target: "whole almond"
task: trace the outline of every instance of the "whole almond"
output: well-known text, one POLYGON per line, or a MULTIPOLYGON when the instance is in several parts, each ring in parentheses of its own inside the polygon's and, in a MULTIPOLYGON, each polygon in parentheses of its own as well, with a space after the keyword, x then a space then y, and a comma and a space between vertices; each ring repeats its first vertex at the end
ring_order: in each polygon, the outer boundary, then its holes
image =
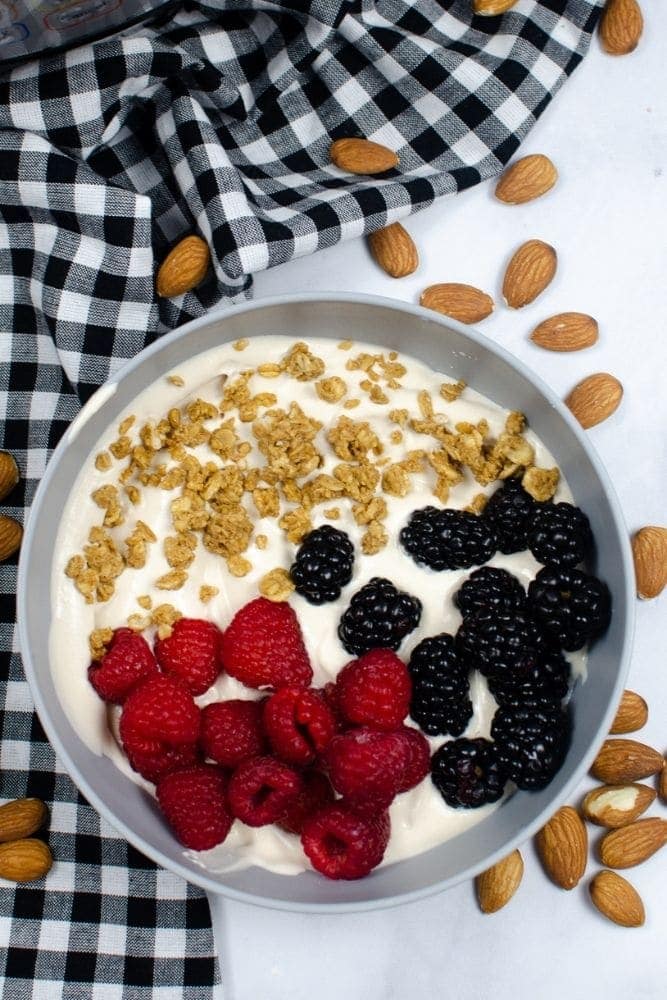
POLYGON ((19 473, 17 464, 13 456, 8 452, 4 451, 0 451, 0 500, 4 499, 18 483, 19 479, 19 473))
POLYGON ((663 768, 659 775, 658 786, 658 794, 663 803, 667 804, 667 760, 663 768))
POLYGON ((169 298, 179 296, 193 289, 200 284, 205 276, 210 264, 210 253, 207 243, 197 235, 189 235, 174 246, 159 268, 156 281, 156 289, 159 296, 169 298))
POLYGON ((522 204, 533 200, 541 196, 551 189, 557 181, 558 173, 552 161, 546 156, 542 154, 531 154, 516 161, 505 170, 498 181, 495 190, 495 197, 504 203, 512 205, 522 204))
POLYGON ((471 324, 479 322, 491 314, 494 308, 493 299, 487 294, 474 286, 458 283, 440 283, 430 286, 425 289, 420 298, 420 305, 432 309, 466 324, 471 324))
POLYGON ((516 892, 522 879, 524 868, 523 860, 519 850, 515 850, 509 855, 476 877, 476 887, 479 905, 483 913, 493 913, 505 906, 516 892))
POLYGON ((639 780, 660 772, 664 764, 663 756, 651 747, 635 740, 621 738, 617 739, 609 739, 604 742, 591 767, 591 775, 606 784, 625 784, 639 780))
POLYGON ((608 54, 617 55, 628 54, 636 49, 643 32, 643 16, 637 0, 607 0, 606 4, 599 23, 599 34, 602 47, 608 54))
POLYGON ((553 316, 545 320, 535 327, 530 336, 533 342, 544 349, 559 352, 568 352, 580 350, 593 345, 598 340, 598 325, 595 319, 589 315, 577 312, 565 312, 553 316))
POLYGON ((372 233, 368 237, 369 247, 372 255, 381 268, 391 277, 398 278, 406 276, 414 272, 418 268, 419 259, 416 245, 407 231, 398 221, 388 226, 372 233))
POLYGON ((513 7, 519 0, 473 0, 473 9, 475 14, 482 16, 496 16, 505 12, 513 7))
POLYGON ((637 693, 626 689, 623 694, 618 708, 610 729, 612 735, 634 732, 640 729, 646 724, 648 717, 648 707, 644 699, 637 693))
POLYGON ((612 830, 603 837, 599 847, 600 860, 606 867, 624 869, 642 863, 663 847, 667 842, 667 821, 656 817, 650 817, 637 820, 630 824, 612 830))
POLYGON ((579 814, 573 807, 565 806, 560 809, 536 835, 536 845, 545 869, 553 881, 562 888, 569 890, 576 886, 585 872, 587 858, 588 844, 586 828, 579 814))
POLYGON ((335 165, 349 173, 364 175, 373 175, 385 172, 398 166, 399 160, 398 155, 384 145, 361 138, 344 138, 335 141, 330 148, 330 158, 335 165))
POLYGON ((577 384, 566 397, 564 402, 585 430, 600 423, 613 414, 620 404, 623 393, 623 388, 620 382, 613 376, 607 373, 598 373, 589 376, 577 384))
POLYGON ((603 785, 588 792, 582 803, 582 811, 586 819, 595 824, 609 828, 618 828, 634 821, 646 811, 656 798, 655 790, 645 785, 633 783, 626 785, 603 785))
POLYGON ((513 255, 505 271, 502 292, 507 305, 511 308, 521 308, 535 300, 554 278, 557 266, 557 254, 553 247, 542 241, 534 239, 522 244, 513 255))
POLYGON ((30 838, 17 840, 0 844, 0 877, 17 882, 31 881, 44 877, 51 868, 53 861, 51 853, 47 845, 40 840, 30 838))
POLYGON ((47 806, 40 800, 36 798, 23 798, 8 802, 0 807, 0 843, 29 837, 39 829, 46 821, 48 814, 47 806))
POLYGON ((667 527, 647 526, 638 530, 632 540, 632 549, 638 596, 643 599, 651 599, 659 595, 667 584, 667 527))
POLYGON ((615 923, 625 927, 637 927, 643 925, 645 918, 644 907, 641 898, 635 888, 624 878, 613 871, 603 870, 594 877, 590 884, 589 889, 592 902, 602 914, 615 923))
POLYGON ((6 515, 0 515, 0 562, 10 558, 19 548, 22 540, 23 532, 22 526, 14 519, 6 515))

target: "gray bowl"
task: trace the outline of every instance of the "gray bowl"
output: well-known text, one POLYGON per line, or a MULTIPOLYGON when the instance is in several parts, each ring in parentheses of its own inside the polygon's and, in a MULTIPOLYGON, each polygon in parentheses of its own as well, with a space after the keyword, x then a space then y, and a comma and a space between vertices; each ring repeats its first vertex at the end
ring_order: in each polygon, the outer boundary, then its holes
POLYGON ((166 336, 129 362, 115 378, 114 392, 107 385, 90 400, 55 451, 35 497, 21 552, 18 587, 18 622, 25 669, 41 722, 60 759, 87 800, 135 847, 157 863, 206 889, 246 902, 283 909, 338 912, 378 908, 418 899, 476 875, 528 839, 575 790, 607 732, 626 679, 634 618, 634 584, 628 537, 617 501, 601 463, 578 424, 545 384, 505 351, 471 329, 419 307, 373 296, 334 294, 284 296, 245 305, 199 319, 166 336), (460 378, 504 407, 525 412, 533 429, 555 457, 578 502, 589 515, 597 542, 597 564, 592 569, 609 584, 614 602, 611 628, 590 652, 587 681, 575 689, 573 740, 565 763, 549 787, 537 793, 517 792, 479 824, 444 844, 418 856, 381 868, 357 882, 331 882, 311 872, 289 877, 254 868, 220 875, 206 872, 185 854, 163 821, 152 798, 115 768, 109 759, 92 753, 73 729, 60 705, 50 672, 48 642, 51 614, 50 567, 61 514, 79 469, 100 436, 143 389, 187 359, 224 342, 268 333, 308 340, 309 336, 357 339, 410 353, 452 378, 460 378))

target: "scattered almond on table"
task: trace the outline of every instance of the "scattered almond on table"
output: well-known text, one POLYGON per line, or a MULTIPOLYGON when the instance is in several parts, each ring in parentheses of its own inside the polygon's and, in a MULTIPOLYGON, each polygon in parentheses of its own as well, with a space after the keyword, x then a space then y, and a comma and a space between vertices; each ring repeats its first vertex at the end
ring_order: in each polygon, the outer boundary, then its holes
POLYGON ((612 830, 604 836, 599 846, 599 857, 605 867, 622 869, 635 866, 650 858, 667 843, 667 821, 658 817, 647 817, 612 830))
POLYGON ((202 238, 196 235, 191 235, 186 237, 174 246, 158 269, 156 281, 156 289, 158 296, 168 298, 179 296, 194 289, 202 282, 209 268, 211 257, 208 245, 202 238))
POLYGON ((564 402, 584 429, 588 429, 601 423, 614 413, 620 404, 623 394, 623 388, 619 380, 614 376, 608 373, 596 373, 581 380, 570 392, 564 402))
POLYGON ((524 868, 523 859, 518 849, 476 877, 475 883, 479 905, 483 913, 492 913, 496 912, 506 905, 516 892, 522 880, 524 868))
POLYGON ((42 801, 36 798, 23 798, 8 802, 0 807, 0 843, 29 837, 40 829, 46 822, 48 815, 47 807, 42 801))
POLYGON ((645 725, 648 719, 648 707, 646 701, 636 692, 625 689, 610 728, 610 735, 618 735, 637 731, 645 725))
POLYGON ((515 309, 522 308, 535 300, 553 280, 557 267, 557 254, 553 247, 541 240, 533 239, 524 243, 515 251, 506 268, 502 288, 503 296, 508 307, 515 309))
POLYGON ((523 204, 542 196, 552 188, 558 179, 558 174, 555 166, 551 160, 543 154, 530 154, 514 162, 501 174, 495 189, 495 197, 502 202, 511 205, 523 204))
POLYGON ((397 278, 403 277, 412 273, 417 269, 419 262, 418 252, 413 239, 401 223, 396 222, 370 234, 368 238, 369 248, 374 259, 385 272, 392 277, 397 278))
POLYGON ((339 139, 333 142, 330 148, 330 157, 332 162, 341 169, 349 173, 364 175, 373 175, 383 173, 398 166, 399 158, 396 153, 383 145, 363 138, 352 137, 339 139))
POLYGON ((571 806, 563 806, 555 814, 536 835, 536 845, 542 862, 549 877, 561 888, 571 890, 577 885, 583 876, 586 868, 588 847, 588 839, 585 825, 576 809, 571 806))
POLYGON ((643 784, 631 783, 626 785, 601 785, 587 793, 582 804, 583 815, 590 823, 609 828, 615 828, 629 824, 639 818, 655 801, 656 791, 643 784))
POLYGON ((591 346, 597 342, 598 336, 598 323, 594 318, 586 314, 577 312, 562 312, 546 319, 536 326, 530 335, 530 339, 539 346, 547 350, 558 352, 571 352, 581 350, 591 346))
POLYGON ((628 54, 635 50, 643 33, 643 18, 640 6, 637 0, 607 0, 599 24, 599 35, 601 44, 605 52, 612 55, 623 55, 628 54))
POLYGON ((638 596, 643 599, 649 599, 657 597, 662 591, 667 583, 667 528, 656 526, 645 526, 636 532, 632 540, 632 549, 638 596))
POLYGON ((664 761, 662 755, 648 745, 635 740, 620 738, 605 740, 591 767, 591 775, 606 784, 624 784, 637 781, 658 773, 663 769, 664 761))
POLYGON ((48 811, 45 803, 36 798, 21 798, 6 803, 0 807, 0 877, 14 882, 25 882, 40 879, 45 876, 52 867, 53 857, 47 844, 33 836, 45 823, 48 817, 48 811))
POLYGON ((18 483, 19 479, 19 473, 17 464, 13 456, 9 453, 5 451, 0 451, 0 501, 7 497, 18 483))
POLYGON ((493 299, 486 293, 471 285, 459 283, 439 283, 427 287, 423 292, 420 299, 420 304, 466 324, 478 323, 492 313, 494 308, 493 299))
POLYGON ((473 9, 475 14, 482 16, 497 16, 509 10, 517 4, 518 0, 473 0, 473 9))
POLYGON ((626 927, 638 927, 644 924, 645 914, 643 903, 636 889, 624 878, 613 871, 603 870, 592 879, 589 889, 592 902, 603 915, 618 925, 626 927))
POLYGON ((23 528, 15 519, 7 515, 0 515, 0 562, 7 560, 17 552, 20 547, 23 535, 23 528))

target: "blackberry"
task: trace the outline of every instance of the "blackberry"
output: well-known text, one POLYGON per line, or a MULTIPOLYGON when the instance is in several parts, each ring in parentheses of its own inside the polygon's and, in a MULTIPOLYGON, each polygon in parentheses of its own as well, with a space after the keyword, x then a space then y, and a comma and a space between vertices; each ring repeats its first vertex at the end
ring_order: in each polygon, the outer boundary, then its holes
POLYGON ((456 649, 469 667, 475 667, 486 676, 526 675, 537 664, 547 645, 543 636, 532 619, 525 612, 498 612, 493 609, 484 609, 465 619, 456 634, 456 649))
POLYGON ((412 679, 411 717, 426 734, 461 736, 474 710, 469 695, 469 685, 468 670, 460 661, 455 650, 453 637, 446 633, 423 639, 413 650, 407 667, 412 679))
POLYGON ((492 676, 488 678, 488 686, 499 706, 506 706, 521 708, 529 705, 558 708, 569 690, 570 678, 570 664, 560 650, 555 649, 545 652, 525 675, 492 676))
POLYGON ((592 547, 593 538, 588 518, 580 509, 568 503, 538 505, 528 519, 527 530, 527 541, 528 547, 535 558, 544 565, 574 566, 584 559, 592 547))
POLYGON ((523 488, 519 479, 510 478, 492 494, 480 518, 489 525, 496 535, 498 550, 506 555, 525 550, 527 546, 526 532, 528 519, 539 505, 523 488))
POLYGON ((526 594, 523 587, 517 578, 503 569, 488 566, 484 566, 471 574, 455 594, 453 600, 464 618, 468 617, 480 610, 487 609, 510 612, 524 609, 526 602, 526 594))
POLYGON ((502 796, 507 780, 507 776, 499 760, 494 744, 483 738, 472 739, 460 738, 443 744, 434 754, 431 761, 431 773, 432 781, 447 803, 453 807, 476 808, 496 801, 502 796))
POLYGON ((438 570, 466 569, 486 562, 496 551, 495 535, 489 524, 480 517, 466 511, 428 507, 412 511, 407 523, 400 532, 400 542, 416 563, 438 570))
POLYGON ((521 789, 534 791, 546 787, 560 768, 565 758, 570 740, 570 722, 567 713, 558 708, 543 708, 532 706, 524 708, 507 706, 497 709, 492 722, 491 731, 500 764, 512 781, 521 789))
POLYGON ((341 589, 351 580, 354 558, 353 546, 346 532, 329 525, 325 525, 309 532, 302 541, 290 570, 290 575, 297 592, 312 604, 317 605, 336 600, 340 595, 341 589))
POLYGON ((611 613, 611 595, 605 583, 597 578, 574 568, 547 566, 541 570, 530 584, 528 590, 529 607, 541 629, 555 643, 567 651, 577 650, 587 642, 603 633, 609 625, 611 613))
POLYGON ((387 579, 375 577, 353 595, 349 606, 341 617, 338 629, 338 635, 345 649, 352 654, 360 655, 374 648, 398 649, 403 638, 417 627, 421 616, 422 604, 417 598, 399 590, 387 579))

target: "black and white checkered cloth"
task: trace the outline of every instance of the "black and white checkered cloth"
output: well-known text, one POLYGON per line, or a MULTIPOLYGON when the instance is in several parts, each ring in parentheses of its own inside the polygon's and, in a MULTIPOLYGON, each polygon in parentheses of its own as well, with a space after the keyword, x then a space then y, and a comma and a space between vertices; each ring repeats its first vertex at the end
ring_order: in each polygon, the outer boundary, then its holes
MULTIPOLYGON (((252 273, 375 229, 499 172, 587 49, 602 0, 522 0, 501 18, 472 17, 470 0, 213 0, 165 8, 154 20, 107 39, 15 68, 0 78, 0 411, 2 446, 17 456, 22 482, 4 503, 4 510, 22 521, 53 447, 86 398, 119 366, 166 330, 203 313, 220 301, 249 294, 252 273), (155 267, 176 240, 193 231, 204 237, 213 250, 214 269, 201 287, 175 301, 155 299, 155 267), (354 135, 372 138, 399 152, 400 168, 380 178, 349 177, 328 162, 331 140, 354 135)), ((53 806, 48 836, 57 862, 43 883, 0 887, 0 968, 6 1000, 55 997, 115 1000, 210 998, 219 984, 206 897, 142 858, 98 818, 63 773, 35 716, 20 662, 14 628, 15 564, 0 566, 0 639, 2 644, 0 798, 36 795, 53 806)))

